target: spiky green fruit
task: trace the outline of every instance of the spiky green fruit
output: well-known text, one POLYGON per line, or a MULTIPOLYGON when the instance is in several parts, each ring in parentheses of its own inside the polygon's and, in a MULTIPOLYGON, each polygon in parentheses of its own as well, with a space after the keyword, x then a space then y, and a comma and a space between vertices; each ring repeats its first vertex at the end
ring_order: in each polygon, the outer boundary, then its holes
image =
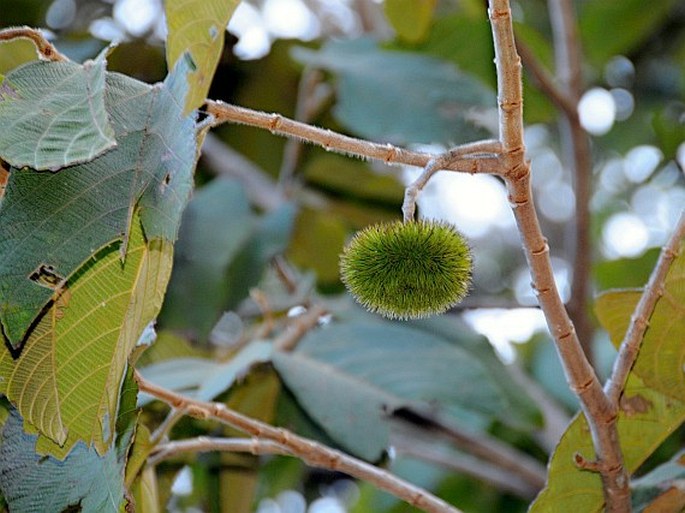
POLYGON ((357 301, 370 310, 390 318, 404 319, 419 318, 443 312, 463 299, 468 292, 471 280, 472 260, 469 246, 462 234, 449 224, 432 221, 419 221, 405 222, 397 221, 373 225, 358 232, 344 250, 340 263, 342 280, 357 301))

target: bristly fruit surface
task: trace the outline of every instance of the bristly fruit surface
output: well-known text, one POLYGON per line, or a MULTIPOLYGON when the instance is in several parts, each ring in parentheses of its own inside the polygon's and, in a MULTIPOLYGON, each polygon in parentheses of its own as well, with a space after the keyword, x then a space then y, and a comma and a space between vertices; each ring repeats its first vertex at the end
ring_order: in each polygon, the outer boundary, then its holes
POLYGON ((463 235, 447 223, 423 220, 407 222, 398 221, 373 225, 358 232, 344 250, 340 263, 342 281, 358 302, 371 311, 390 318, 401 319, 419 318, 441 313, 458 303, 466 296, 471 282, 472 260, 469 246, 463 235))

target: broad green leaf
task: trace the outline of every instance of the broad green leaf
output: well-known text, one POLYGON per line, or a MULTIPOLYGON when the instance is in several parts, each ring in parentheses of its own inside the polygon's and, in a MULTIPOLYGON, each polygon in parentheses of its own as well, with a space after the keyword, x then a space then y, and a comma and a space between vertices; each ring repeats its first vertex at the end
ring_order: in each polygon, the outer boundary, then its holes
POLYGON ((106 53, 102 52, 95 61, 87 61, 83 66, 69 61, 60 62, 32 61, 10 72, 5 78, 3 85, 11 88, 11 92, 2 95, 0 103, 0 124, 4 128, 0 133, 0 156, 14 167, 30 167, 37 170, 55 170, 75 164, 90 161, 116 145, 113 129, 108 120, 105 104, 106 53))
POLYGON ((437 0, 384 0, 384 10, 388 20, 397 33, 399 37, 410 42, 417 42, 423 39, 429 30, 434 13, 437 4, 437 0))
POLYGON ((402 406, 430 408, 462 424, 466 421, 464 413, 498 417, 506 403, 501 391, 478 360, 458 347, 435 335, 397 324, 374 320, 360 320, 330 325, 309 333, 300 343, 297 350, 284 367, 285 358, 279 355, 274 362, 279 372, 309 415, 321 422, 324 429, 340 443, 342 425, 347 435, 345 439, 348 449, 377 457, 384 448, 379 444, 385 439, 379 434, 375 435, 373 450, 365 445, 365 431, 374 429, 378 434, 388 429, 382 423, 381 415, 402 406), (342 412, 354 412, 356 405, 368 400, 378 414, 341 417, 342 412), (326 376, 338 384, 321 392, 326 376), (356 440, 357 445, 353 450, 350 446, 356 440))
MULTIPOLYGON (((548 465, 549 470, 547 485, 530 508, 529 513, 548 513, 552 511, 556 513, 598 513, 603 510, 604 501, 601 481, 599 474, 579 469, 575 464, 574 456, 577 452, 590 461, 594 458, 594 451, 589 430, 584 416, 579 414, 574 419, 562 437, 548 465)), ((685 404, 664 395, 646 386, 632 373, 628 381, 619 415, 618 428, 626 468, 629 473, 633 473, 659 445, 668 436, 685 421, 685 404)))
POLYGON ((123 460, 112 447, 102 455, 81 443, 77 444, 64 461, 59 461, 51 456, 41 456, 35 452, 36 436, 24 432, 22 420, 17 412, 13 411, 3 429, 0 445, 0 491, 7 501, 10 510, 25 513, 44 513, 70 511, 76 511, 108 513, 119 513, 124 501, 123 460))
POLYGON ((5 195, 0 206, 0 294, 0 319, 5 335, 13 347, 19 347, 28 330, 58 288, 90 257, 113 242, 128 237, 133 210, 139 206, 145 236, 150 240, 159 238, 175 241, 181 212, 190 193, 196 156, 196 126, 193 118, 182 116, 182 104, 187 86, 185 80, 188 63, 184 58, 162 85, 150 86, 116 73, 107 73, 105 102, 117 140, 117 147, 90 162, 73 166, 59 173, 39 172, 26 168, 11 170, 5 195))
POLYGON ((136 429, 136 435, 126 459, 125 480, 125 484, 128 488, 134 483, 145 465, 148 457, 154 448, 151 438, 151 434, 149 429, 142 422, 138 422, 136 429))
POLYGON ((393 410, 401 405, 399 400, 381 389, 342 371, 331 365, 312 359, 301 353, 290 354, 279 352, 274 354, 273 363, 280 376, 312 418, 321 425, 334 440, 344 448, 358 456, 370 461, 378 461, 389 444, 390 425, 383 419, 384 414, 393 410))
MULTIPOLYGON (((124 264, 116 247, 111 247, 94 257, 69 281, 67 289, 42 318, 29 337, 21 355, 12 365, 12 373, 5 375, 7 395, 27 421, 62 448, 58 449, 47 443, 42 448, 53 453, 65 454, 77 440, 84 440, 102 455, 107 451, 113 438, 121 383, 128 356, 145 327, 156 315, 161 305, 172 262, 172 244, 159 238, 146 243, 139 220, 136 216, 124 264)), ((8 350, 4 349, 3 360, 10 358, 8 350)), ((6 369, 6 364, 0 364, 0 369, 6 369)))
POLYGON ((457 316, 442 315, 430 318, 412 321, 408 324, 417 329, 436 335, 465 351, 478 360, 488 372, 489 378, 496 384, 502 395, 504 402, 501 410, 498 414, 500 420, 506 424, 520 429, 529 430, 539 428, 542 423, 542 416, 535 402, 528 394, 525 389, 514 380, 506 366, 496 354, 490 342, 484 337, 476 333, 457 316))
MULTIPOLYGON (((685 244, 681 244, 679 255, 673 262, 666 277, 663 295, 659 299, 649 320, 649 327, 644 336, 638 357, 633 370, 647 385, 668 396, 685 401, 685 347, 682 342, 685 338, 685 254, 685 244)), ((597 299, 595 307, 599 320, 608 332, 614 344, 619 345, 630 321, 630 317, 641 295, 640 291, 611 291, 602 295, 597 299)))
POLYGON ((495 95, 487 86, 474 77, 461 72, 450 63, 416 53, 381 50, 369 39, 328 42, 319 52, 296 47, 294 57, 305 64, 332 72, 337 77, 337 101, 334 113, 339 122, 352 131, 366 138, 399 144, 410 143, 460 143, 485 137, 488 133, 478 121, 486 109, 495 107, 495 95))
POLYGON ((425 41, 411 46, 412 51, 454 63, 462 72, 474 75, 494 90, 496 82, 495 71, 493 64, 494 52, 492 42, 492 34, 487 15, 486 4, 479 2, 471 13, 462 12, 443 16, 436 17, 431 28, 426 37, 425 41))
POLYGON ((200 341, 205 341, 224 311, 236 307, 258 281, 266 264, 275 254, 284 249, 288 241, 294 215, 292 205, 287 205, 275 211, 260 217, 251 212, 243 187, 238 182, 225 179, 216 179, 198 191, 183 214, 173 273, 163 311, 160 317, 160 324, 167 328, 187 332, 200 341))
POLYGON ((580 33, 583 42, 582 46, 591 61, 597 65, 602 65, 610 58, 617 55, 625 55, 639 48, 660 24, 666 22, 673 7, 677 4, 677 0, 655 0, 648 2, 641 0, 623 0, 619 2, 602 0, 592 0, 582 3, 579 17, 580 33))
POLYGON ((185 104, 187 113, 197 108, 205 101, 217 65, 223 48, 224 38, 227 25, 240 0, 164 0, 168 32, 167 41, 167 60, 170 69, 184 53, 189 52, 197 68, 190 74, 189 82, 190 86, 189 93, 185 104))
POLYGON ((17 38, 10 40, 0 42, 0 74, 4 75, 21 65, 39 59, 37 48, 33 41, 27 38, 17 38))

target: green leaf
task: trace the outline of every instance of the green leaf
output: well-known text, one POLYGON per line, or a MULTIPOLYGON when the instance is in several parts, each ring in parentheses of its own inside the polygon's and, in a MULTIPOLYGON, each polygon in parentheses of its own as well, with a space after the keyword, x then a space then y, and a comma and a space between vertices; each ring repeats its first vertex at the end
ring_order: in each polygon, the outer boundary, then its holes
POLYGON ((145 242, 139 220, 136 216, 125 262, 121 263, 119 249, 113 246, 97 255, 70 280, 67 289, 42 318, 30 335, 21 356, 9 366, 10 354, 5 347, 0 355, 0 370, 12 372, 2 375, 6 393, 25 419, 58 446, 46 442, 42 449, 58 455, 65 455, 77 440, 84 440, 102 455, 109 449, 114 435, 121 384, 128 356, 143 330, 159 311, 171 268, 172 244, 160 239, 145 242))
POLYGON ((476 333, 456 316, 444 315, 410 322, 411 327, 424 331, 441 338, 467 352, 479 361, 487 371, 489 377, 497 386, 505 402, 498 414, 499 420, 510 426, 525 430, 532 430, 540 427, 542 423, 542 416, 535 402, 528 394, 525 389, 514 380, 506 366, 496 354, 493 347, 487 339, 481 335, 476 333))
POLYGON ((8 504, 9 510, 25 513, 58 513, 79 507, 76 511, 110 513, 118 513, 124 501, 123 462, 113 447, 101 456, 93 449, 80 442, 63 462, 49 456, 41 456, 35 452, 36 436, 24 433, 21 416, 14 410, 3 428, 0 449, 0 489, 8 504))
POLYGON ((495 108, 495 95, 487 86, 474 77, 460 72, 452 64, 416 53, 381 50, 369 38, 349 41, 328 42, 319 52, 296 47, 293 55, 298 60, 310 66, 331 71, 337 78, 337 102, 334 112, 339 122, 354 132, 366 138, 399 144, 410 143, 460 143, 485 137, 488 133, 478 121, 486 108, 495 108))
POLYGON ((108 120, 105 104, 105 51, 94 61, 87 61, 83 66, 69 61, 59 62, 33 61, 10 72, 5 78, 4 86, 12 88, 11 94, 3 94, 0 104, 0 124, 4 127, 0 133, 0 156, 14 167, 30 167, 37 170, 54 170, 79 163, 90 161, 115 146, 114 131, 108 120))
POLYGON ((327 433, 343 444, 339 426, 346 425, 346 442, 349 449, 376 457, 382 450, 383 435, 375 434, 373 450, 366 446, 365 432, 373 429, 380 433, 387 429, 382 424, 381 415, 388 405, 391 410, 401 406, 429 407, 459 423, 464 423, 464 411, 495 417, 499 415, 506 402, 501 392, 478 360, 454 345, 437 336, 402 325, 375 320, 343 322, 327 326, 310 333, 302 340, 287 367, 283 366, 284 358, 279 355, 274 362, 278 371, 311 417, 320 421, 327 433), (364 415, 339 417, 339 412, 353 412, 357 404, 367 400, 378 412, 372 416, 364 415), (328 374, 338 385, 317 393, 324 386, 321 382, 328 374), (316 365, 327 369, 323 373, 316 365), (350 448, 356 439, 358 445, 350 448))
POLYGON ((196 155, 196 126, 193 117, 183 117, 181 104, 185 96, 187 63, 183 59, 162 85, 152 87, 119 74, 108 73, 105 102, 117 140, 117 147, 91 162, 73 166, 59 173, 39 172, 26 168, 12 170, 0 208, 0 256, 0 319, 6 337, 14 348, 19 347, 27 331, 56 290, 92 255, 113 242, 127 238, 134 209, 139 208, 145 235, 149 240, 159 238, 175 241, 181 212, 190 193, 196 155))
POLYGON ((294 215, 294 207, 289 204, 261 217, 253 214, 248 204, 244 190, 238 182, 225 179, 216 179, 198 191, 189 204, 183 216, 172 278, 160 322, 165 327, 190 333, 196 339, 204 341, 225 310, 236 307, 258 281, 266 264, 277 253, 283 250, 288 242, 294 215))
POLYGON ((384 0, 384 10, 388 20, 397 33, 399 37, 410 42, 417 42, 422 40, 426 36, 431 24, 437 3, 437 0, 384 0))
POLYGON ((623 0, 619 2, 602 0, 592 0, 582 3, 579 17, 580 33, 582 40, 582 46, 590 60, 596 65, 602 65, 613 56, 629 54, 633 50, 638 49, 662 23, 666 22, 673 7, 677 4, 677 0, 656 0, 648 2, 641 0, 623 0))
MULTIPOLYGON (((588 460, 592 460, 595 456, 589 429, 583 415, 577 415, 562 437, 550 461, 547 485, 532 505, 528 513, 547 513, 553 511, 557 513, 599 513, 603 509, 604 501, 601 480, 598 473, 581 470, 575 465, 574 455, 578 453, 588 460)), ((618 421, 618 427, 626 470, 630 473, 634 472, 659 445, 668 436, 685 421, 685 404, 664 395, 644 385, 635 375, 631 374, 627 384, 618 421)))
POLYGON ((322 426, 333 439, 345 449, 364 459, 378 462, 389 443, 390 426, 383 419, 384 414, 400 406, 400 400, 388 393, 335 367, 310 358, 303 354, 298 353, 292 354, 278 352, 273 355, 273 363, 280 376, 312 418, 322 426))
MULTIPOLYGON (((654 311, 649 319, 649 327, 645 334, 633 371, 649 386, 668 396, 685 402, 685 375, 684 371, 685 355, 685 347, 682 342, 685 337, 685 253, 685 244, 681 244, 679 256, 674 260, 666 277, 663 294, 657 302, 654 311)), ((641 295, 640 291, 610 291, 597 298, 595 308, 599 320, 608 332, 613 343, 618 346, 622 340, 630 321, 631 315, 641 295)))
POLYGON ((167 60, 170 69, 184 53, 189 52, 196 68, 189 76, 190 89, 185 104, 187 113, 197 108, 205 101, 217 65, 223 48, 226 27, 239 2, 238 0, 166 0, 164 4, 168 31, 167 42, 167 60))

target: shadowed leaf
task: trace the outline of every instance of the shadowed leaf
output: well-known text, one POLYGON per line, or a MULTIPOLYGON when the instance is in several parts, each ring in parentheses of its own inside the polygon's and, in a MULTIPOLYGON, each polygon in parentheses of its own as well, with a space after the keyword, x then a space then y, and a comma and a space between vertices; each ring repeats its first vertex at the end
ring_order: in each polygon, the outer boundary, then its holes
POLYGON ((93 449, 88 449, 83 443, 79 443, 64 461, 59 461, 50 456, 42 456, 35 452, 36 436, 24 432, 21 418, 14 410, 3 427, 0 445, 0 489, 8 504, 9 510, 25 513, 66 512, 68 507, 80 506, 79 512, 119 513, 124 501, 123 461, 113 447, 101 456, 93 449))
POLYGON ((196 133, 194 119, 182 116, 182 104, 186 89, 187 62, 183 60, 162 85, 150 86, 116 73, 107 74, 106 104, 117 139, 117 147, 91 162, 74 166, 59 173, 39 172, 26 168, 12 170, 0 208, 0 255, 0 319, 6 336, 15 348, 19 346, 26 332, 62 281, 69 278, 88 258, 116 240, 126 240, 134 207, 138 206, 145 235, 148 239, 161 238, 175 240, 181 212, 190 193, 195 162, 196 133))
POLYGON ((300 48, 295 48, 294 57, 305 64, 332 72, 337 78, 337 102, 334 112, 338 120, 349 129, 363 137, 400 144, 409 143, 462 143, 488 135, 478 120, 486 109, 495 107, 495 96, 489 88, 473 76, 462 73, 450 63, 416 53, 381 50, 370 39, 359 40, 330 42, 317 52, 300 48))
POLYGON ((54 170, 82 162, 87 162, 115 146, 114 131, 108 120, 105 104, 105 51, 96 60, 80 65, 69 61, 59 62, 33 61, 10 72, 5 78, 5 84, 12 89, 12 94, 4 94, 0 100, 0 124, 4 128, 0 132, 0 156, 16 168, 26 166, 39 170, 54 170))
POLYGON ((172 244, 158 239, 146 243, 137 216, 125 261, 122 265, 117 247, 112 247, 95 257, 70 280, 67 290, 42 318, 31 334, 19 359, 13 362, 6 347, 0 357, 0 365, 6 385, 4 391, 26 420, 60 447, 53 447, 46 442, 43 449, 64 456, 77 440, 84 440, 104 455, 113 438, 121 382, 128 356, 146 325, 155 317, 160 307, 171 267, 172 244))

